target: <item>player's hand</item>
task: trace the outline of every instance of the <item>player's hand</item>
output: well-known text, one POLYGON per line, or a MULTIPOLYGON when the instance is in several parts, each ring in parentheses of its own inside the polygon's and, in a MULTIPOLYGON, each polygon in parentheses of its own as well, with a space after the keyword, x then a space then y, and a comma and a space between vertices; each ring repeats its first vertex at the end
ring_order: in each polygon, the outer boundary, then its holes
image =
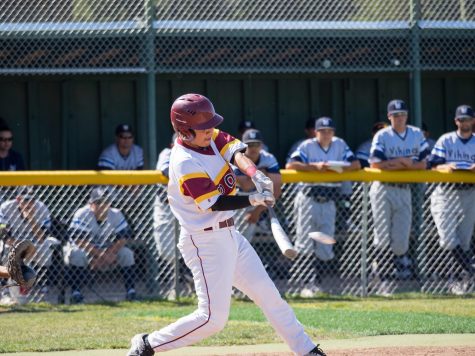
POLYGON ((258 170, 256 172, 251 178, 258 192, 261 193, 265 191, 269 191, 273 193, 273 183, 271 179, 265 175, 262 171, 258 170))
POLYGON ((450 164, 446 164, 438 165, 437 168, 438 171, 447 172, 452 172, 457 168, 455 164, 451 163, 450 164))
POLYGON ((260 205, 273 207, 275 203, 275 199, 272 193, 268 191, 264 191, 263 193, 257 193, 249 195, 249 200, 252 206, 258 206, 260 205))
POLYGON ((399 157, 398 160, 404 167, 410 168, 414 163, 413 159, 410 157, 399 157))
POLYGON ((314 162, 309 164, 314 167, 317 171, 325 172, 329 170, 328 169, 329 166, 327 162, 314 162))
POLYGON ((249 223, 250 224, 256 224, 259 220, 260 216, 262 212, 259 208, 255 208, 255 209, 248 213, 245 217, 245 221, 249 223))

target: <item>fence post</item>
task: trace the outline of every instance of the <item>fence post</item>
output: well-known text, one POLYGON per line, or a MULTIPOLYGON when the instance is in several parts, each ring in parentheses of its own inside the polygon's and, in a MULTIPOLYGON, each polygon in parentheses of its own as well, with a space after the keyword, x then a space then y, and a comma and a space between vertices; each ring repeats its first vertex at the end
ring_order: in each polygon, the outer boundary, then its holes
POLYGON ((145 38, 145 53, 144 57, 146 64, 146 92, 147 108, 146 113, 147 117, 148 143, 148 165, 154 170, 157 157, 157 148, 156 125, 157 118, 156 115, 156 104, 155 100, 156 96, 155 65, 155 36, 153 24, 155 17, 154 4, 153 0, 145 0, 145 11, 147 23, 145 38))
POLYGON ((369 190, 368 188, 370 183, 362 182, 363 186, 363 192, 362 203, 363 207, 362 214, 362 230, 361 253, 361 280, 362 296, 366 297, 368 293, 367 268, 367 252, 368 230, 369 198, 369 190))
POLYGON ((410 73, 410 77, 412 94, 412 110, 415 126, 421 127, 422 123, 421 88, 421 76, 420 53, 420 33, 419 22, 421 18, 421 5, 420 0, 411 0, 410 7, 411 44, 412 60, 413 68, 410 73))

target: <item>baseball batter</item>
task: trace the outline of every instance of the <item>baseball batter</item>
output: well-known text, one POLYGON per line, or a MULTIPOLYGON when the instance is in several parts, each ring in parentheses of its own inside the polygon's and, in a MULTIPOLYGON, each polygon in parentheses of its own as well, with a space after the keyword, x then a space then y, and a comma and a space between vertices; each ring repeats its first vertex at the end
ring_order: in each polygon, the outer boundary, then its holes
MULTIPOLYGON (((308 256, 315 254, 319 260, 325 262, 334 258, 333 246, 317 242, 308 237, 309 232, 318 231, 330 236, 335 236, 336 205, 335 201, 339 198, 342 182, 332 183, 303 184, 295 199, 296 223, 296 237, 295 246, 299 251, 300 256, 296 262, 292 278, 296 279, 306 267, 300 265, 303 264, 308 265, 308 256)), ((342 169, 346 171, 356 170, 360 168, 359 162, 343 139, 335 137, 335 125, 332 119, 327 117, 322 117, 315 121, 316 137, 304 141, 291 156, 290 161, 286 164, 286 168, 304 171, 324 172, 329 171, 328 161, 344 161, 350 164, 342 169)), ((313 274, 317 281, 308 281, 301 293, 302 297, 312 296, 317 290, 321 275, 321 262, 316 262, 313 274)))
MULTIPOLYGON (((394 256, 389 275, 380 277, 407 277, 410 261, 406 255, 408 251, 412 214, 411 193, 409 184, 373 182, 370 189, 370 199, 374 223, 374 244, 379 250, 389 246, 394 256)), ((378 131, 374 137, 372 143, 369 160, 371 168, 377 168, 383 170, 426 170, 426 158, 429 154, 428 145, 420 129, 413 126, 407 125, 408 112, 405 102, 396 99, 389 102, 388 107, 388 116, 391 126, 378 131)), ((379 271, 383 268, 380 264, 379 271)))
POLYGON ((176 99, 171 108, 171 122, 179 136, 172 150, 170 160, 168 194, 171 208, 181 227, 178 247, 193 275, 199 305, 196 311, 157 331, 147 334, 138 334, 132 338, 129 356, 146 356, 195 343, 223 329, 229 316, 232 288, 234 286, 250 297, 262 310, 276 331, 287 343, 296 355, 325 355, 310 339, 288 304, 283 300, 264 268, 258 256, 247 240, 234 227, 233 210, 250 206, 273 205, 275 201, 272 191, 272 182, 241 152, 246 148, 244 144, 227 133, 215 129, 224 119, 215 112, 213 105, 206 97, 196 94, 187 94, 176 99), (258 192, 248 196, 236 196, 236 177, 231 168, 231 162, 252 178, 258 192))
MULTIPOLYGON (((458 183, 456 184, 439 184, 431 196, 431 211, 440 237, 439 244, 443 249, 451 252, 460 270, 466 273, 473 273, 470 261, 470 244, 475 225, 475 185, 458 183)), ((450 171, 461 169, 475 172, 475 134, 471 131, 474 120, 474 111, 470 106, 462 105, 456 109, 455 120, 457 130, 443 135, 438 139, 433 149, 429 163, 433 169, 443 171, 450 171)))

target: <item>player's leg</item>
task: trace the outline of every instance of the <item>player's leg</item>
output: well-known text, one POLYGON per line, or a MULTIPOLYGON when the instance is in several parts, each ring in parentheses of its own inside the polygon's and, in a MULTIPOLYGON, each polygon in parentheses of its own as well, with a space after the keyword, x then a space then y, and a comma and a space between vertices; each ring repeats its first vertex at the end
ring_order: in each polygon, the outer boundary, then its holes
POLYGON ((222 229, 216 231, 191 235, 181 236, 178 246, 186 264, 190 269, 193 275, 198 299, 198 309, 192 313, 163 328, 148 335, 148 342, 156 352, 169 350, 193 344, 221 330, 225 325, 228 318, 231 298, 232 286, 237 254, 237 245, 233 237, 233 229, 222 229))
POLYGON ((390 222, 391 250, 397 255, 402 255, 407 252, 412 220, 412 209, 411 192, 409 188, 399 188, 391 187, 388 192, 388 196, 391 206, 392 214, 390 222))
POLYGON ((380 288, 379 282, 387 279, 392 264, 387 263, 391 260, 390 243, 390 223, 392 214, 392 210, 388 196, 390 188, 379 182, 372 182, 369 193, 371 209, 373 220, 373 229, 374 235, 373 244, 375 248, 374 260, 372 262, 372 272, 371 276, 372 282, 378 283, 377 284, 378 291, 386 288, 380 288))
POLYGON ((463 212, 459 198, 452 189, 453 188, 443 185, 439 185, 434 191, 431 196, 431 213, 439 235, 439 243, 442 248, 452 250, 458 246, 459 242, 456 235, 456 228, 462 218, 463 212))
MULTIPOLYGON (((334 201, 333 200, 323 203, 318 203, 314 204, 314 208, 312 211, 312 218, 316 223, 316 230, 325 234, 329 236, 333 237, 335 233, 336 205, 334 201)), ((314 244, 316 245, 315 252, 317 257, 322 261, 328 261, 334 258, 333 245, 319 243, 318 241, 314 244)))
POLYGON ((474 274, 474 269, 471 264, 471 240, 475 225, 475 189, 462 190, 458 192, 459 198, 463 212, 463 218, 459 222, 457 229, 457 236, 459 243, 460 250, 457 257, 460 264, 465 273, 472 275, 474 274))
POLYGON ((373 219, 374 233, 374 239, 373 244, 379 249, 390 245, 390 233, 391 209, 388 199, 388 187, 385 187, 381 182, 372 182, 369 194, 373 219))
POLYGON ((240 233, 236 231, 235 236, 236 240, 239 244, 239 253, 235 273, 234 286, 243 292, 259 306, 275 330, 279 335, 297 355, 304 355, 314 348, 315 346, 309 337, 304 331, 303 327, 298 321, 291 307, 283 300, 274 284, 268 275, 260 259, 255 251, 249 243, 240 233))
POLYGON ((316 231, 317 227, 316 222, 313 218, 314 214, 313 212, 315 203, 313 199, 306 191, 308 187, 305 187, 305 189, 297 194, 294 203, 295 239, 296 237, 295 246, 299 252, 296 258, 293 262, 289 272, 289 278, 290 288, 304 297, 309 296, 314 293, 312 291, 319 277, 315 268, 314 241, 308 237, 309 232, 316 231))
POLYGON ((136 300, 135 279, 135 263, 134 252, 129 248, 124 246, 118 251, 117 256, 117 262, 121 268, 121 272, 125 287, 126 293, 125 299, 131 301, 136 300))

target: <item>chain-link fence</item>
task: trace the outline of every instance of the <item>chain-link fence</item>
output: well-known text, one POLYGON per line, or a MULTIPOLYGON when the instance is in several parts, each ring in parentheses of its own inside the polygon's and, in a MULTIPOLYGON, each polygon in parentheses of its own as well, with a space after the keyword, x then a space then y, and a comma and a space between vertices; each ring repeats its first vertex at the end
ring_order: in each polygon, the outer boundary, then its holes
MULTIPOLYGON (((401 292, 450 293, 460 294, 473 292, 474 262, 473 238, 475 185, 454 183, 406 184, 355 183, 339 187, 334 184, 284 183, 282 196, 275 207, 281 223, 299 251, 296 260, 289 260, 282 255, 271 234, 268 217, 263 213, 257 224, 251 226, 243 220, 249 210, 237 211, 234 218, 238 229, 250 240, 280 291, 285 294, 309 297, 320 292, 357 295, 388 294, 401 292), (313 230, 334 236, 337 242, 332 246, 316 243, 307 236, 313 230)), ((178 236, 178 226, 168 206, 165 185, 141 185, 137 186, 110 186, 102 193, 92 193, 93 186, 38 186, 31 190, 9 187, 2 191, 0 214, 2 224, 1 255, 4 263, 9 246, 17 239, 27 238, 37 242, 37 252, 30 262, 39 273, 37 285, 27 293, 18 288, 4 289, 2 300, 64 302, 134 299, 148 297, 170 298, 192 295, 194 291, 192 278, 175 247, 178 236), (103 206, 115 208, 104 213, 103 206), (114 253, 109 253, 112 246, 116 246, 114 253)))
POLYGON ((167 0, 113 0, 97 1, 89 0, 41 1, 7 0, 0 2, 0 73, 8 74, 69 73, 211 73, 279 73, 356 72, 429 70, 472 70, 475 51, 475 2, 468 0, 446 0, 442 1, 414 0, 399 1, 367 0, 268 1, 230 0, 225 1, 167 0))

